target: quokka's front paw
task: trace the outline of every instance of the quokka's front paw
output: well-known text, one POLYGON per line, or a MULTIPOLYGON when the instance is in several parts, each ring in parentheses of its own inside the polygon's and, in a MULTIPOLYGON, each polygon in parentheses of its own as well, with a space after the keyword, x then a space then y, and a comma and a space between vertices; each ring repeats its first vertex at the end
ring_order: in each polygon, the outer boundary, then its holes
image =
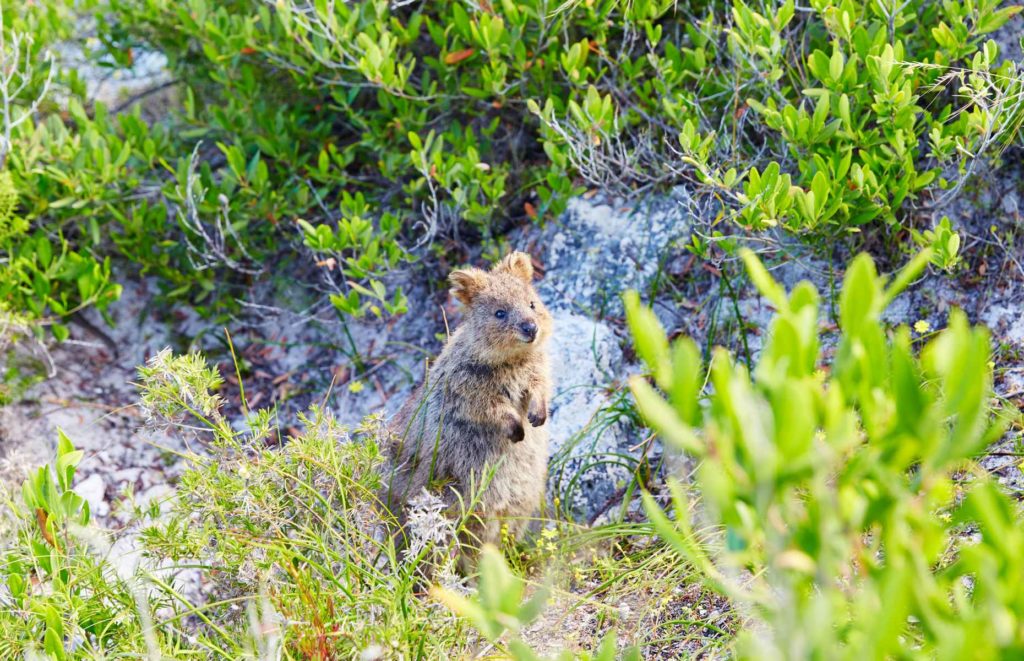
POLYGON ((525 437, 525 430, 520 419, 512 414, 508 414, 506 418, 506 427, 510 439, 514 442, 521 442, 525 437))
POLYGON ((541 398, 531 400, 527 415, 528 420, 532 426, 537 427, 542 426, 546 422, 548 415, 548 409, 547 402, 541 398))

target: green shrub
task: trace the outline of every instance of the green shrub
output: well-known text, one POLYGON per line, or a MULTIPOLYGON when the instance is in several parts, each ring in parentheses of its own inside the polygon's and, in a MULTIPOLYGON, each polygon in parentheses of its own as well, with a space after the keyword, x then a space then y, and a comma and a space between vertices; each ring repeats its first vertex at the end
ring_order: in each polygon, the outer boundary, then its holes
MULTIPOLYGON (((845 230, 879 218, 894 224, 902 218, 903 201, 940 182, 944 164, 980 152, 1015 127, 1008 121, 1018 93, 1011 63, 995 67, 996 47, 982 40, 1017 11, 991 2, 976 4, 909 2, 892 16, 873 2, 813 3, 811 12, 797 16, 791 2, 763 15, 741 2, 688 9, 667 1, 568 3, 555 9, 542 2, 504 2, 472 8, 458 3, 395 6, 385 2, 311 4, 239 2, 215 7, 199 0, 184 7, 166 0, 116 0, 107 37, 119 53, 141 42, 169 54, 172 65, 189 84, 191 134, 223 141, 237 152, 235 172, 251 159, 266 159, 272 181, 293 189, 303 180, 313 183, 318 200, 345 194, 338 220, 325 225, 311 198, 292 206, 295 214, 319 216, 302 226, 308 248, 334 259, 345 274, 365 281, 408 257, 395 243, 402 239, 421 245, 465 225, 479 236, 492 240, 505 220, 552 216, 574 190, 571 177, 620 189, 678 181, 689 161, 705 180, 735 191, 742 224, 755 229, 782 222, 792 229, 845 230), (758 134, 774 133, 771 150, 790 157, 742 174, 724 172, 730 162, 742 168, 760 148, 758 134), (929 27, 900 42, 893 33, 918 14, 929 27), (806 35, 808 58, 797 68, 788 62, 800 47, 796 34, 806 35), (737 106, 749 104, 765 121, 759 127, 737 106), (380 244, 362 238, 362 226, 378 228, 380 244), (682 161, 665 143, 682 140, 682 161), (722 144, 714 148, 705 130, 712 127, 722 144), (345 208, 361 193, 360 214, 345 208)), ((341 288, 335 302, 344 312, 363 311, 367 290, 341 288)), ((367 300, 382 302, 376 287, 367 300)))
POLYGON ((285 655, 294 658, 338 658, 354 656, 370 647, 385 646, 387 655, 435 657, 442 650, 460 650, 464 637, 460 623, 436 616, 436 606, 415 596, 430 565, 436 566, 434 579, 457 585, 452 563, 458 525, 425 505, 422 516, 410 515, 410 543, 399 552, 387 527, 395 523, 378 498, 383 491, 382 419, 371 418, 351 433, 318 406, 300 419, 301 427, 276 448, 278 434, 270 410, 253 411, 246 429, 239 433, 220 415, 220 399, 211 392, 220 379, 199 356, 173 356, 164 351, 141 370, 144 410, 155 420, 168 421, 182 433, 198 429, 208 443, 207 457, 193 457, 179 485, 168 517, 143 531, 144 544, 154 556, 197 565, 214 584, 220 600, 203 608, 207 617, 223 626, 229 640, 247 625, 234 614, 233 602, 259 593, 281 621, 295 623, 279 633, 285 655))
POLYGON ((1018 559, 1024 548, 1018 509, 972 461, 1004 428, 993 419, 989 338, 985 329, 970 328, 963 313, 953 312, 947 328, 916 348, 906 326, 888 332, 879 320, 884 307, 921 271, 930 256, 923 252, 890 282, 877 274, 870 258, 863 254, 849 265, 839 300, 840 341, 833 361, 824 362, 819 342, 818 294, 810 283, 799 283, 788 296, 750 252, 744 255, 749 274, 763 296, 778 310, 757 364, 750 373, 724 350, 716 351, 706 372, 695 344, 685 337, 670 345, 652 313, 640 305, 635 294, 626 297, 629 322, 639 351, 662 394, 641 377, 631 383, 640 410, 666 441, 700 461, 696 476, 704 517, 721 532, 711 539, 695 535, 683 486, 670 482, 676 520, 671 520, 648 495, 647 511, 660 534, 701 570, 708 583, 748 609, 753 621, 737 644, 741 658, 984 658, 1019 655, 1024 647, 1024 603, 1017 588, 1022 576, 1018 559))
POLYGON ((154 658, 267 658, 268 649, 287 658, 351 658, 364 652, 374 657, 438 658, 468 648, 465 625, 419 594, 429 577, 461 590, 461 581, 453 572, 459 521, 448 521, 428 496, 416 501, 409 519, 409 543, 398 551, 386 525, 395 523, 377 497, 382 491, 381 418, 371 418, 351 434, 322 409, 314 406, 283 444, 270 410, 254 411, 240 432, 220 412, 222 401, 214 392, 221 378, 199 355, 174 356, 164 350, 140 370, 141 408, 151 426, 165 425, 204 444, 204 454, 186 454, 187 467, 167 505, 154 501, 135 513, 140 531, 134 543, 143 557, 137 570, 125 570, 124 548, 113 553, 106 533, 89 525, 89 506, 70 488, 81 456, 61 434, 56 465, 35 471, 22 489, 22 503, 6 503, 16 533, 0 545, 0 573, 7 591, 0 590, 0 657, 12 658, 43 651, 55 658, 93 658, 107 654, 148 655, 154 658), (184 568, 196 575, 191 583, 174 578, 184 568), (199 576, 209 589, 209 598, 197 593, 199 576))
MULTIPOLYGON (((66 318, 85 307, 94 306, 102 309, 119 295, 119 286, 111 281, 109 261, 95 256, 67 241, 60 226, 38 225, 31 184, 25 175, 25 154, 39 148, 39 144, 25 137, 34 132, 34 117, 44 102, 56 74, 53 57, 43 48, 65 33, 53 25, 60 12, 17 12, 15 20, 8 22, 9 9, 0 4, 0 254, 0 307, 23 321, 40 338, 45 327, 49 327, 58 339, 67 337, 66 318)), ((13 361, 6 355, 5 381, 12 380, 13 361)), ((43 174, 45 188, 53 186, 54 172, 43 174)), ((12 331, 6 324, 0 335, 7 335, 12 331)), ((3 336, 0 340, 5 349, 10 338, 3 336)))
MULTIPOLYGON (((213 312, 237 297, 216 297, 289 266, 323 274, 339 314, 399 315, 406 307, 403 292, 388 280, 395 268, 454 239, 481 240, 489 250, 513 224, 553 218, 583 181, 623 192, 695 178, 726 191, 741 225, 755 230, 778 224, 800 232, 845 232, 876 219, 904 223, 906 201, 968 175, 971 158, 1005 143, 1019 128, 1021 86, 1011 62, 996 66, 996 47, 983 39, 1018 10, 995 1, 936 4, 915 0, 896 7, 865 0, 817 1, 801 13, 789 1, 769 10, 735 2, 686 6, 666 0, 576 2, 553 6, 544 0, 492 3, 311 3, 255 1, 94 0, 74 5, 51 0, 7 7, 6 33, 38 36, 23 43, 26 87, 13 106, 22 123, 11 133, 9 168, 27 230, 18 255, 25 262, 6 289, 12 310, 22 310, 30 280, 36 315, 50 315, 59 338, 69 311, 106 303, 114 294, 103 259, 117 254, 142 271, 159 275, 165 292, 213 312), (55 72, 66 114, 39 103, 53 72, 43 51, 68 39, 83 16, 95 19, 99 43, 83 47, 90 64, 126 68, 140 50, 166 55, 183 109, 151 127, 135 111, 113 118, 100 104, 84 107, 85 83, 75 71, 55 72), (41 230, 70 266, 53 269, 35 259, 41 230), (96 287, 77 293, 67 284, 87 270, 96 287), (911 18, 926 27, 903 36, 911 18)), ((957 257, 947 232, 917 235, 948 255, 937 262, 951 267, 957 257)))
POLYGON ((794 28, 794 3, 786 2, 775 12, 762 15, 738 1, 733 10, 737 28, 728 35, 731 55, 744 55, 756 81, 743 99, 779 137, 786 154, 766 166, 750 168, 741 192, 736 171, 708 165, 708 157, 692 148, 693 136, 683 135, 682 146, 704 180, 734 191, 742 224, 754 230, 783 223, 790 230, 834 233, 850 231, 877 219, 893 225, 905 222, 904 203, 930 190, 949 188, 947 177, 965 177, 974 159, 989 151, 998 153, 1019 131, 1020 77, 1011 61, 997 65, 998 46, 983 37, 1006 23, 1021 7, 999 7, 999 2, 889 3, 818 0, 794 28), (778 38, 791 29, 806 37, 798 52, 796 42, 778 38), (796 67, 785 60, 805 52, 796 67), (905 30, 912 23, 920 29, 905 30))
POLYGON ((119 576, 103 555, 105 543, 96 532, 87 530, 90 518, 89 505, 70 488, 83 452, 74 450, 67 437, 60 432, 55 465, 39 468, 31 474, 22 487, 20 506, 9 505, 17 514, 13 532, 0 549, 0 578, 3 582, 0 593, 0 655, 4 658, 29 658, 45 654, 48 659, 92 658, 108 649, 117 649, 129 653, 145 653, 147 636, 144 630, 150 602, 137 600, 133 583, 119 576), (148 609, 143 617, 136 616, 136 608, 148 609))

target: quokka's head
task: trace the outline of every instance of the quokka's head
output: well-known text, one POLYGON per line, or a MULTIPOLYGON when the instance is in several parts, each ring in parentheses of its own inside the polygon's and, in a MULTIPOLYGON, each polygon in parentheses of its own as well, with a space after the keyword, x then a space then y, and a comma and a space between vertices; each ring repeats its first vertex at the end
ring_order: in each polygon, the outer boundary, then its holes
POLYGON ((449 275, 453 294, 466 307, 463 325, 471 328, 474 334, 482 341, 488 352, 497 358, 529 352, 543 346, 551 331, 551 316, 532 286, 533 270, 530 256, 522 252, 512 252, 488 271, 475 268, 456 270, 449 275))

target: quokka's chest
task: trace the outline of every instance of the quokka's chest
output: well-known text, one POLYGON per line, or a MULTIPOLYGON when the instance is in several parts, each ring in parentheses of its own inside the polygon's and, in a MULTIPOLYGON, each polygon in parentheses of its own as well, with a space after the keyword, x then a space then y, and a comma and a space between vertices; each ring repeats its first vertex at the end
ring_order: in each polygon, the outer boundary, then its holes
POLYGON ((520 366, 512 367, 486 365, 478 363, 468 362, 454 365, 443 371, 441 378, 445 380, 452 386, 451 390, 466 396, 472 395, 474 399, 493 397, 492 398, 516 400, 528 390, 531 372, 528 368, 520 366))

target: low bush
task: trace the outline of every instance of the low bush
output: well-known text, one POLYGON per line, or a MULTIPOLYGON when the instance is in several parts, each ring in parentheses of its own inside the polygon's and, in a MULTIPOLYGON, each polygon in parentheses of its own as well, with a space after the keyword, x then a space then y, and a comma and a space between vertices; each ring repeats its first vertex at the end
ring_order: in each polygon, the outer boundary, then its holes
POLYGON ((897 224, 903 217, 904 203, 933 184, 939 187, 971 158, 1012 138, 1019 126, 1020 85, 1013 63, 998 64, 998 46, 984 39, 1020 10, 997 2, 883 5, 872 2, 816 2, 799 16, 792 1, 761 9, 739 2, 684 6, 666 0, 575 2, 552 6, 545 1, 463 4, 242 2, 216 8, 194 1, 187 10, 165 0, 119 0, 112 4, 117 48, 133 47, 133 34, 167 54, 208 105, 197 129, 229 135, 249 158, 257 151, 321 185, 321 194, 342 187, 370 191, 372 217, 394 214, 400 226, 418 228, 422 242, 464 225, 489 239, 504 220, 556 215, 573 189, 571 178, 623 191, 678 181, 693 164, 699 177, 735 192, 743 225, 756 229, 781 222, 797 230, 842 231, 878 219, 897 224), (764 147, 791 177, 764 176, 764 147), (270 111, 267 101, 292 92, 304 101, 270 111), (318 124, 308 119, 326 107, 336 115, 318 124), (308 146, 307 150, 287 150, 273 140, 308 146), (912 20, 926 27, 903 35, 912 20), (702 134, 715 130, 716 144, 702 134))
MULTIPOLYGON (((813 3, 829 40, 811 44, 800 76, 782 94, 748 99, 748 104, 783 141, 793 175, 791 188, 788 177, 752 169, 740 199, 744 204, 743 221, 754 227, 780 222, 796 230, 828 229, 848 232, 877 219, 893 225, 903 221, 905 201, 921 198, 923 203, 951 185, 944 177, 961 177, 976 156, 990 150, 998 152, 1019 127, 1013 117, 1023 92, 1011 61, 998 64, 998 45, 982 38, 1005 23, 1020 7, 998 8, 997 3, 946 3, 940 11, 935 5, 880 9, 879 3, 813 3), (931 27, 897 38, 900 29, 912 20, 931 27)), ((755 14, 737 23, 741 27, 758 25, 755 14)), ((778 24, 788 20, 776 15, 778 24)))
MULTIPOLYGON (((34 138, 34 123, 57 74, 54 58, 45 48, 68 33, 60 27, 61 12, 16 12, 12 21, 10 8, 0 4, 0 167, 0 249, 4 258, 0 263, 0 302, 5 310, 30 322, 38 335, 43 327, 49 327, 58 340, 67 337, 66 318, 87 307, 103 308, 119 296, 119 286, 111 280, 111 262, 89 253, 87 248, 67 239, 61 226, 38 221, 38 200, 26 192, 26 157, 44 148, 34 138)), ((40 187, 52 189, 61 176, 59 172, 40 172, 34 177, 40 187)), ((74 204, 80 207, 86 200, 70 198, 62 202, 47 195, 47 201, 56 207, 74 204)), ((51 126, 64 126, 56 118, 51 126)), ((98 181, 92 184, 99 189, 104 182, 98 181)), ((79 228, 70 228, 73 236, 79 228)))
POLYGON ((1018 559, 1024 548, 1018 508, 972 460, 1006 428, 992 406, 990 350, 987 330, 970 327, 963 313, 953 312, 948 327, 930 339, 914 339, 908 327, 888 331, 879 320, 884 307, 919 273, 930 256, 925 251, 890 281, 878 275, 870 258, 861 254, 848 269, 839 299, 840 336, 834 358, 826 362, 821 351, 817 291, 805 281, 787 295, 750 252, 743 255, 752 281, 777 312, 756 366, 750 371, 720 349, 705 370, 693 341, 683 338, 670 345, 654 316, 632 296, 627 297, 628 316, 637 347, 661 393, 647 379, 635 378, 631 386, 642 413, 665 440, 699 462, 695 484, 700 500, 696 520, 717 527, 715 535, 696 535, 684 484, 669 482, 674 519, 648 495, 645 507, 659 533, 701 571, 709 585, 729 596, 752 621, 735 646, 740 658, 993 658, 1019 655, 1024 644, 1024 604, 1016 587, 1021 579, 1018 559))
POLYGON ((376 440, 381 432, 379 419, 371 419, 350 435, 325 410, 314 407, 302 421, 302 429, 277 448, 278 431, 268 410, 254 411, 244 431, 236 431, 220 413, 221 399, 213 392, 221 380, 199 355, 174 356, 162 351, 140 370, 141 405, 151 425, 165 425, 194 438, 206 451, 186 457, 189 465, 169 503, 150 502, 140 512, 137 538, 126 547, 89 524, 89 507, 71 488, 81 454, 62 434, 55 466, 36 470, 22 488, 21 503, 6 503, 14 534, 0 549, 3 586, 0 590, 0 655, 8 659, 42 652, 53 658, 92 658, 109 654, 147 655, 151 658, 346 658, 368 653, 368 658, 436 658, 466 648, 466 626, 420 595, 429 566, 434 579, 461 590, 461 580, 452 572, 458 522, 445 519, 428 495, 414 501, 409 526, 409 544, 397 551, 385 524, 393 520, 376 498, 382 490, 382 458, 376 440))
POLYGON ((72 484, 83 453, 75 450, 68 438, 60 433, 55 464, 36 469, 24 483, 18 506, 6 497, 4 516, 0 521, 5 541, 0 551, 2 582, 0 588, 0 655, 4 658, 31 658, 37 655, 59 660, 95 656, 108 648, 143 654, 150 638, 146 625, 151 624, 151 606, 161 603, 159 599, 148 600, 129 576, 119 576, 113 565, 103 557, 109 546, 94 530, 88 529, 90 514, 88 503, 72 490, 72 484))
MULTIPOLYGON (((1012 62, 999 63, 997 46, 986 39, 1019 9, 998 2, 894 3, 818 0, 799 13, 792 2, 759 8, 739 1, 682 5, 666 0, 578 2, 413 3, 365 2, 98 0, 72 5, 51 1, 5 4, 5 59, 21 58, 8 88, 27 86, 7 100, 10 180, 17 195, 17 225, 4 224, 5 248, 13 257, 3 280, 10 309, 45 318, 59 339, 70 311, 106 304, 118 294, 105 257, 116 255, 161 279, 166 295, 188 299, 206 313, 235 302, 240 288, 282 269, 324 279, 339 314, 388 316, 406 310, 404 295, 388 274, 426 253, 462 261, 462 241, 494 246, 512 226, 555 217, 583 182, 625 193, 689 180, 712 186, 730 205, 729 217, 753 231, 780 224, 803 235, 846 233, 874 221, 906 225, 909 201, 921 205, 968 174, 974 157, 999 150, 1019 132, 1021 83, 1012 62), (149 126, 138 111, 113 113, 86 99, 83 78, 74 70, 55 70, 44 49, 66 47, 78 25, 94 31, 95 39, 79 44, 92 67, 129 68, 139 52, 165 55, 182 109, 149 126)), ((935 263, 955 264, 955 242, 943 233, 920 232, 917 238, 952 256, 935 263)))

